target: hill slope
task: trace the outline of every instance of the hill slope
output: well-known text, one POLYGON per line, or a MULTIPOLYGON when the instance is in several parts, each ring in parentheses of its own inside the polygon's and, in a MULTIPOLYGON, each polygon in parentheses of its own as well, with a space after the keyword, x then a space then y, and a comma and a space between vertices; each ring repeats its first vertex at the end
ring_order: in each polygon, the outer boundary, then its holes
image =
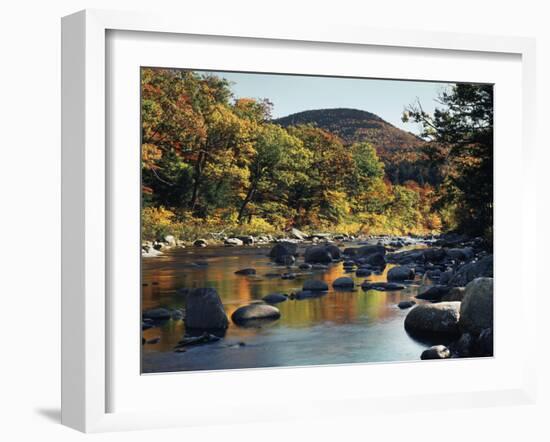
POLYGON ((394 126, 373 113, 355 109, 336 108, 334 109, 322 109, 305 111, 274 120, 274 122, 284 127, 303 124, 313 124, 337 135, 347 144, 364 141, 371 143, 386 166, 386 171, 390 179, 395 182, 401 182, 407 179, 413 179, 418 180, 418 169, 412 165, 421 158, 420 149, 426 142, 418 137, 394 126))

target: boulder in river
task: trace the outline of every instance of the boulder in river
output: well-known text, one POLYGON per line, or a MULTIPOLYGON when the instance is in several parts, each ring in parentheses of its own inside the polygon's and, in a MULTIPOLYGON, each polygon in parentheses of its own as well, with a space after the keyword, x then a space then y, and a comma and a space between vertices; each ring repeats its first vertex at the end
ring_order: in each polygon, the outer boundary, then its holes
POLYGON ((262 303, 253 303, 248 305, 241 307, 234 311, 231 317, 232 321, 237 324, 241 324, 248 321, 257 320, 274 320, 280 318, 280 311, 275 307, 271 305, 262 303))
POLYGON ((304 281, 303 288, 304 291, 327 291, 328 289, 328 284, 324 281, 316 279, 312 279, 304 281))
POLYGON ((372 282, 366 281, 362 283, 361 288, 365 291, 373 290, 378 291, 395 291, 404 290, 405 286, 397 283, 389 282, 372 282))
POLYGON ((475 336, 479 336, 483 329, 493 329, 493 278, 486 278, 484 277, 475 279, 467 285, 465 291, 460 310, 460 327, 464 332, 468 332, 475 336))
POLYGON ((447 249, 446 252, 447 256, 451 259, 455 260, 456 261, 466 261, 472 259, 474 256, 474 250, 470 247, 465 247, 463 248, 455 248, 447 249))
POLYGON ((293 255, 281 255, 274 259, 274 261, 278 264, 282 265, 289 266, 293 265, 295 263, 296 259, 293 255))
POLYGON ((412 333, 442 334, 451 335, 459 335, 460 302, 442 302, 434 304, 420 304, 410 310, 405 319, 405 329, 412 333))
POLYGON ((232 237, 234 238, 226 238, 224 241, 224 245, 232 247, 233 246, 240 246, 244 245, 244 243, 241 239, 232 237))
POLYGON ((220 298, 215 288, 195 288, 188 293, 185 299, 185 309, 186 313, 185 326, 190 329, 226 329, 228 326, 228 319, 225 312, 220 298))
POLYGON ((270 251, 269 256, 276 261, 284 256, 290 255, 295 256, 297 255, 297 244, 290 242, 284 241, 278 243, 274 245, 270 251))
POLYGON ((312 265, 308 263, 301 263, 298 267, 300 268, 298 269, 304 270, 308 270, 312 269, 312 265))
POLYGON ((256 274, 256 270, 253 268, 244 268, 246 269, 241 269, 234 272, 235 274, 240 275, 254 275, 256 274))
POLYGON ((457 286, 465 286, 476 278, 481 277, 493 277, 493 255, 488 255, 477 261, 475 261, 465 264, 459 268, 450 280, 448 285, 457 286))
POLYGON ((385 255, 386 249, 381 245, 366 245, 359 247, 351 247, 344 249, 344 255, 354 258, 363 258, 374 254, 385 255))
POLYGON ((236 237, 245 245, 254 245, 255 241, 255 239, 253 236, 249 235, 244 235, 246 236, 242 236, 236 237))
POLYGON ((383 268, 386 264, 386 260, 384 255, 380 253, 374 253, 362 258, 362 264, 367 264, 375 267, 379 267, 383 268))
POLYGON ((387 277, 388 281, 401 281, 410 280, 414 279, 415 274, 414 269, 408 266, 399 266, 391 268, 388 272, 387 277))
POLYGON ((332 284, 334 289, 347 290, 353 289, 355 285, 354 280, 350 277, 340 277, 335 280, 334 280, 332 284))
POLYGON ((328 264, 332 262, 341 258, 341 254, 340 250, 337 246, 331 244, 321 245, 311 246, 305 249, 305 256, 304 260, 308 263, 313 263, 328 264))
POLYGON ((280 303, 286 301, 287 301, 288 298, 286 294, 280 293, 270 293, 262 298, 265 303, 272 304, 280 303))
POLYGON ((208 244, 207 240, 203 239, 198 239, 194 241, 193 245, 196 247, 206 247, 208 244))
POLYGON ((373 272, 369 269, 365 268, 358 268, 355 273, 357 277, 367 277, 371 275, 372 273, 373 272))
POLYGON ((175 237, 172 235, 167 235, 165 236, 164 236, 163 240, 167 245, 171 247, 175 247, 177 244, 175 237))
POLYGON ((423 288, 416 296, 417 300, 418 299, 433 301, 440 301, 444 295, 448 294, 451 289, 450 287, 441 285, 434 285, 432 286, 428 286, 423 288))
POLYGON ((450 350, 446 347, 442 345, 437 345, 429 348, 423 351, 421 355, 421 359, 424 360, 443 359, 450 358, 451 354, 450 350))
POLYGON ((493 328, 488 328, 483 330, 482 330, 478 338, 476 343, 477 349, 479 356, 493 356, 493 328))

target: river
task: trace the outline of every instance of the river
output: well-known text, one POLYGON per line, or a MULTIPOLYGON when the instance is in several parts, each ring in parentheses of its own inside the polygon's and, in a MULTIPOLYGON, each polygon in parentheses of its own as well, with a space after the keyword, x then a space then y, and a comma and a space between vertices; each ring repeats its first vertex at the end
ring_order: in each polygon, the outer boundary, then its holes
MULTIPOLYGON (((359 284, 366 279, 345 272, 341 263, 334 264, 325 271, 309 271, 293 280, 287 280, 263 276, 269 273, 285 273, 288 269, 273 264, 267 256, 270 247, 208 247, 175 249, 166 252, 160 257, 142 259, 142 311, 157 307, 176 309, 184 307, 184 298, 176 292, 179 288, 213 287, 217 289, 228 316, 239 307, 273 292, 291 293, 300 290, 304 280, 313 278, 325 280, 331 288, 327 294, 319 298, 287 301, 276 305, 281 311, 280 319, 258 328, 239 327, 231 322, 223 339, 213 343, 188 348, 187 352, 177 353, 172 350, 185 334, 184 321, 171 319, 143 332, 145 340, 160 338, 159 342, 142 345, 142 373, 247 368, 404 361, 417 360, 427 345, 412 338, 405 332, 403 324, 407 311, 398 309, 397 303, 415 297, 418 286, 412 285, 401 291, 390 292, 364 291, 359 287, 354 291, 334 291, 330 283, 340 276, 350 276, 359 284), (235 275, 234 271, 251 267, 256 269, 256 276, 235 275)), ((368 280, 385 281, 389 265, 381 275, 373 275, 368 280)))

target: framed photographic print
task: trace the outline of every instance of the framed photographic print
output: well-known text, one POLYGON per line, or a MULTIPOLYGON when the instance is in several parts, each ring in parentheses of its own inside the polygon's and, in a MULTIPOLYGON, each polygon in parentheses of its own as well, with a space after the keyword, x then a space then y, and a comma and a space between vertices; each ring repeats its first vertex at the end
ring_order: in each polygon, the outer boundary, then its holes
POLYGON ((299 30, 197 22, 183 26, 168 17, 86 10, 63 19, 63 423, 83 431, 207 424, 214 417, 217 422, 268 420, 305 416, 344 415, 409 406, 435 408, 531 401, 533 379, 530 340, 535 325, 520 313, 534 299, 533 281, 525 276, 533 219, 525 202, 533 197, 530 174, 534 43, 529 39, 334 28, 330 32, 307 27, 299 30), (507 177, 521 170, 525 188, 515 186, 507 177), (510 285, 508 275, 520 273, 517 283, 510 285), (505 241, 513 233, 520 241, 505 241), (175 392, 185 392, 185 403, 175 392))

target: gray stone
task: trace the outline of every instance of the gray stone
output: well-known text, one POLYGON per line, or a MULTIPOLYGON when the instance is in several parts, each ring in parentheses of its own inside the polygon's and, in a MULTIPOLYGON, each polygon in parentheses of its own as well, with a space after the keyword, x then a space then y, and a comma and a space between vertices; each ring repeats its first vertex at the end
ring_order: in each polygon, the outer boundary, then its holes
POLYGON ((388 281, 401 281, 410 280, 414 279, 415 273, 413 268, 406 266, 399 266, 391 268, 388 272, 387 277, 388 281))
POLYGON ((321 245, 311 246, 305 249, 305 256, 304 260, 308 263, 316 263, 327 264, 332 262, 341 258, 341 254, 340 250, 337 246, 330 244, 321 245))
POLYGON ((355 273, 357 277, 367 277, 371 275, 372 273, 373 272, 369 269, 363 268, 358 268, 355 273))
POLYGON ((423 288, 416 296, 417 299, 427 300, 434 301, 440 301, 444 295, 445 295, 449 292, 451 288, 447 286, 437 285, 432 286, 428 286, 423 288))
POLYGON ((446 253, 449 258, 458 261, 466 261, 472 259, 474 256, 474 252, 472 248, 470 247, 467 247, 463 248, 457 248, 447 249, 446 253))
POLYGON ((239 308, 232 313, 231 319, 237 324, 243 323, 250 320, 277 319, 280 317, 280 311, 275 307, 271 305, 262 303, 253 303, 239 308))
POLYGON ((288 297, 285 294, 281 293, 272 293, 262 297, 263 301, 269 304, 274 304, 283 302, 287 301, 288 297))
POLYGON ((279 259, 284 256, 290 255, 295 256, 297 253, 297 244, 289 242, 279 242, 273 246, 269 254, 270 258, 275 260, 279 259))
POLYGON ((293 265, 295 263, 296 259, 293 255, 283 255, 276 258, 275 257, 275 262, 282 265, 289 266, 293 265))
POLYGON ((493 328, 493 278, 484 278, 476 278, 466 286, 463 300, 461 304, 460 315, 460 328, 465 332, 470 333, 478 337, 483 329, 493 328))
POLYGON ((185 309, 186 313, 185 326, 190 329, 226 329, 228 326, 228 319, 225 312, 220 298, 217 292, 214 288, 195 288, 188 293, 185 299, 185 309))
POLYGON ((455 335, 459 334, 460 302, 442 302, 434 304, 420 304, 413 308, 407 315, 405 319, 405 327, 407 331, 412 332, 455 335))
POLYGON ((173 313, 169 310, 165 308, 156 308, 154 309, 148 310, 143 312, 142 314, 142 318, 145 319, 149 319, 155 321, 166 320, 171 318, 173 313))
POLYGON ((451 356, 450 350, 446 347, 442 345, 433 346, 422 352, 421 357, 422 360, 445 359, 451 356))
POLYGON ((467 263, 459 268, 449 282, 450 285, 463 287, 476 278, 481 277, 493 277, 493 255, 487 255, 478 261, 467 263))
POLYGON ((310 279, 312 280, 308 280, 304 281, 303 288, 304 291, 326 291, 328 290, 328 286, 326 282, 321 280, 315 279, 310 279))
POLYGON ((355 285, 354 281, 352 278, 348 277, 340 277, 335 280, 334 280, 332 284, 334 289, 353 289, 355 285))
POLYGON ((243 241, 241 239, 237 238, 228 238, 224 240, 224 245, 229 246, 240 246, 244 245, 243 241))
POLYGON ((198 239, 194 241, 193 245, 196 247, 206 247, 208 244, 207 240, 203 239, 198 239))
POLYGON ((413 300, 408 300, 410 301, 402 301, 398 303, 398 307, 401 309, 407 309, 412 307, 417 303, 413 300))
POLYGON ((290 235, 296 239, 300 240, 302 241, 306 239, 307 235, 295 228, 292 228, 290 232, 290 235))
POLYGON ((177 245, 175 237, 172 235, 165 235, 163 239, 165 243, 169 245, 170 247, 174 247, 177 245))

